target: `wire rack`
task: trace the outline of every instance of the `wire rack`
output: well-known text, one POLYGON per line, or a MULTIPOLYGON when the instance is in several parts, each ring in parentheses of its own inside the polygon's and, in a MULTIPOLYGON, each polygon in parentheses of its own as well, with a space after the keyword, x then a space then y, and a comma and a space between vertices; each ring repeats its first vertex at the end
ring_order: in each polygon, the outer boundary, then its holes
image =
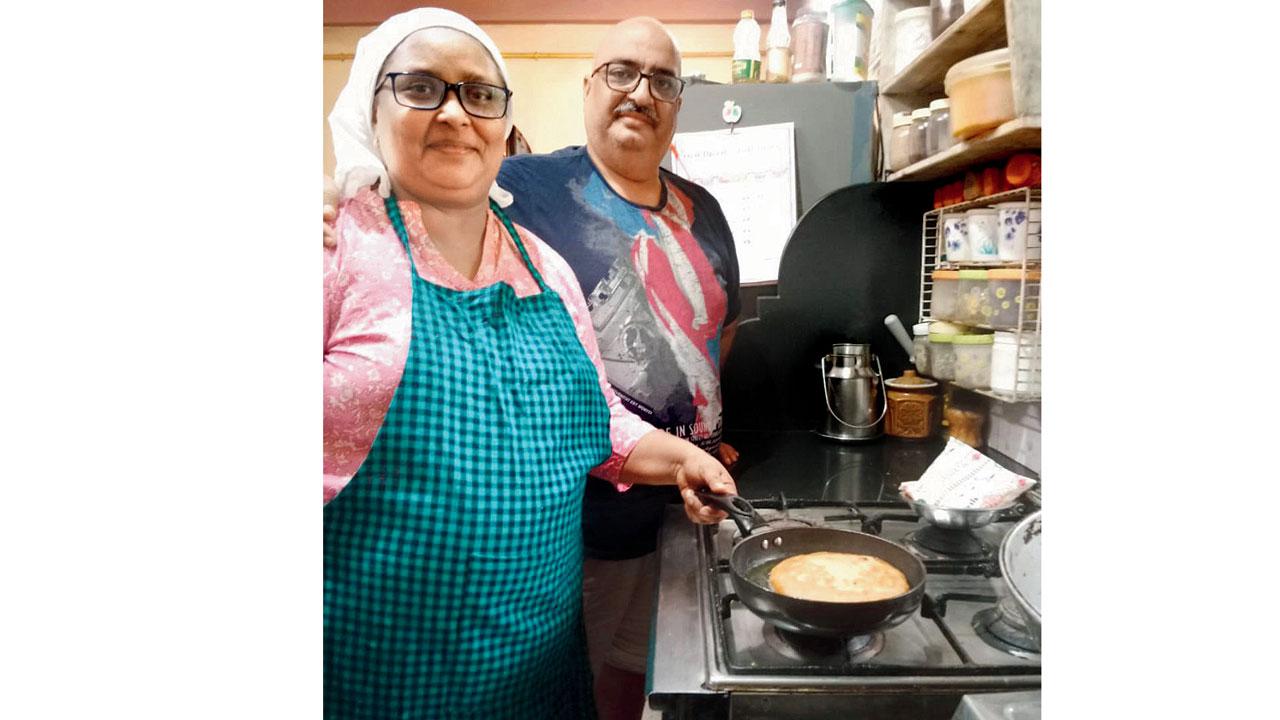
POLYGON ((959 383, 955 384, 981 394, 1008 402, 1022 402, 1039 401, 1041 396, 1041 280, 1030 278, 1027 270, 1038 271, 1041 265, 1039 249, 1040 232, 1028 232, 1024 237, 1020 255, 1022 260, 1014 262, 979 261, 952 263, 944 261, 941 225, 941 214, 992 207, 998 203, 1022 202, 1029 218, 1032 203, 1041 202, 1041 190, 1037 188, 1022 188, 926 212, 922 220, 922 262, 919 315, 921 322, 945 320, 980 328, 1009 332, 1014 336, 1015 359, 1015 376, 1012 390, 970 387, 959 383), (933 311, 934 287, 934 271, 941 269, 1000 269, 1021 269, 1020 277, 1016 321, 999 325, 970 322, 952 317, 945 318, 935 317, 933 311))

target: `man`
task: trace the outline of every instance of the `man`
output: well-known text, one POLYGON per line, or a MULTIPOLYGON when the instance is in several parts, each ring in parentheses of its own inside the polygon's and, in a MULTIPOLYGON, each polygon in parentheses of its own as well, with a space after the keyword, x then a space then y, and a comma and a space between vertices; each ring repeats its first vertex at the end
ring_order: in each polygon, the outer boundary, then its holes
MULTIPOLYGON (((654 18, 631 18, 612 27, 601 41, 584 84, 586 146, 566 148, 551 154, 514 156, 505 159, 497 182, 516 197, 507 214, 553 247, 572 266, 585 294, 610 383, 629 409, 656 426, 694 443, 731 465, 738 454, 723 442, 719 370, 733 337, 739 310, 737 258, 731 232, 716 200, 703 188, 659 168, 673 138, 682 89, 680 53, 667 29, 654 18)), ((600 718, 640 718, 657 570, 655 553, 660 519, 666 505, 680 500, 675 490, 636 485, 621 494, 601 479, 588 481, 584 510, 584 613, 600 718)))
MULTIPOLYGON (((739 308, 737 259, 731 232, 716 200, 705 189, 659 168, 670 145, 681 103, 681 58, 674 41, 660 22, 651 18, 631 18, 611 28, 599 45, 584 83, 586 145, 543 155, 523 155, 505 160, 497 182, 516 197, 507 214, 550 244, 573 267, 586 297, 610 382, 629 409, 658 427, 685 438, 730 464, 737 454, 720 442, 722 427, 719 369, 732 339, 739 308)), ((584 609, 599 712, 602 718, 640 717, 656 571, 656 541, 663 508, 679 496, 666 490, 635 486, 619 494, 604 481, 589 480, 584 509, 584 609)))

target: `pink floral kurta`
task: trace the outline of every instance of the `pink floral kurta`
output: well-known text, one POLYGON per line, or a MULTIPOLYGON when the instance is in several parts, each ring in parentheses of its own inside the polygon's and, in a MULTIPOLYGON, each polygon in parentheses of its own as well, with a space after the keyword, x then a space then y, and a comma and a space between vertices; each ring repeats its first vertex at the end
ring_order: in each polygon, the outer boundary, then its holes
MULTIPOLYGON (((338 248, 324 251, 324 502, 329 502, 347 484, 367 457, 404 371, 411 332, 411 302, 410 265, 378 194, 369 188, 341 205, 336 223, 338 248)), ((534 265, 566 305, 581 341, 593 363, 611 412, 610 434, 614 453, 591 474, 616 482, 622 464, 643 435, 655 429, 623 407, 608 383, 588 311, 576 277, 564 259, 527 229, 516 226, 534 265)), ((409 235, 416 268, 426 281, 455 290, 474 290, 505 281, 522 298, 540 291, 498 218, 490 212, 485 233, 480 267, 474 279, 463 278, 429 242, 417 203, 401 202, 399 206, 409 235)))

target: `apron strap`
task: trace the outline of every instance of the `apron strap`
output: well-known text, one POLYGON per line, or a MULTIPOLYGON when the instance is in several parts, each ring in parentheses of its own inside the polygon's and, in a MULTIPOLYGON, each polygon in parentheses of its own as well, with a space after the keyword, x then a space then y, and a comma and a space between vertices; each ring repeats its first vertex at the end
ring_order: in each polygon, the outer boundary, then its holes
POLYGON ((384 205, 386 209, 393 226, 405 249, 409 259, 412 273, 410 277, 417 277, 418 273, 413 259, 413 255, 410 247, 408 234, 403 222, 394 193, 384 199, 384 205))

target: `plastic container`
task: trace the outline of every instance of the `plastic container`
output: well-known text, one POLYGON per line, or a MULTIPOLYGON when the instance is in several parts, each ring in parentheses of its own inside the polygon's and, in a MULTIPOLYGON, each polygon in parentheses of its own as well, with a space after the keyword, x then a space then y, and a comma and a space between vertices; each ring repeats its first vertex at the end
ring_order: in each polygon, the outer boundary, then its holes
POLYGON ((1038 292, 1027 293, 1030 297, 1024 300, 1025 284, 1039 285, 1042 276, 1039 270, 1023 270, 1019 268, 1011 269, 993 269, 988 271, 988 283, 987 302, 991 310, 988 320, 984 323, 995 328, 1015 329, 1019 327, 1019 310, 1023 313, 1021 321, 1024 329, 1034 329, 1038 311, 1038 292))
POLYGON ((1039 228, 1040 220, 1040 202, 1032 202, 1016 201, 997 204, 999 236, 998 241, 998 253, 1000 261, 1013 262, 1024 260, 1041 260, 1041 249, 1039 228), (1035 224, 1035 232, 1029 235, 1029 227, 1035 224))
POLYGON ((893 22, 894 63, 893 73, 900 73, 926 49, 933 39, 930 27, 930 7, 920 7, 901 10, 894 15, 893 22))
POLYGON ((956 270, 934 270, 932 278, 933 282, 930 309, 931 316, 936 320, 958 320, 957 312, 960 289, 960 273, 956 270))
POLYGON ((930 112, 928 108, 919 108, 912 111, 911 116, 911 138, 909 159, 912 164, 923 160, 928 156, 927 149, 927 140, 930 112))
POLYGON ((930 6, 931 16, 931 34, 935 39, 964 14, 965 9, 963 0, 931 0, 930 6))
POLYGON ((955 336, 952 341, 953 350, 955 358, 954 380, 957 384, 974 389, 987 389, 990 384, 993 334, 964 334, 955 336))
POLYGON ((1010 65, 1010 54, 1007 47, 970 57, 954 65, 947 71, 944 81, 945 92, 951 102, 951 124, 953 136, 966 140, 1015 118, 1010 65))
POLYGON ((763 70, 763 80, 772 83, 784 83, 790 81, 792 69, 791 40, 787 16, 786 0, 773 0, 769 30, 766 36, 766 53, 763 70))
POLYGON ((1035 336, 1022 335, 1020 345, 1016 333, 1008 332, 995 332, 993 340, 991 359, 990 389, 1004 392, 1037 394, 1041 393, 1041 356, 1039 338, 1035 336))
POLYGON ((761 37, 760 28, 751 10, 743 10, 734 32, 734 52, 731 78, 733 83, 750 83, 759 81, 760 65, 760 43, 761 37))
POLYGON ((896 171, 901 170, 911 164, 911 140, 912 122, 911 113, 905 111, 893 114, 893 127, 890 138, 890 144, 888 162, 891 170, 896 171))
POLYGON ((967 269, 958 271, 959 277, 959 289, 955 319, 960 322, 968 324, 987 324, 992 312, 988 293, 989 289, 989 270, 967 269))
POLYGON ((857 82, 869 80, 869 64, 871 29, 873 11, 867 0, 838 0, 831 5, 831 51, 832 59, 830 76, 833 81, 857 82))
POLYGON ((948 427, 948 435, 976 449, 983 447, 983 430, 986 418, 984 413, 974 410, 957 407, 949 407, 944 410, 944 414, 948 427))
POLYGON ((946 322, 934 322, 929 325, 929 351, 931 371, 931 375, 938 380, 954 380, 955 358, 952 342, 956 336, 963 333, 967 329, 962 326, 946 322))
POLYGON ((998 242, 999 238, 998 213, 995 208, 974 208, 965 212, 969 253, 969 260, 976 262, 994 262, 999 260, 998 242))
POLYGON ((927 137, 927 154, 931 156, 954 146, 956 142, 950 131, 950 110, 949 105, 950 101, 944 98, 930 102, 929 108, 929 123, 927 137))
POLYGON ((807 82, 822 81, 826 79, 828 26, 826 13, 814 11, 802 11, 796 18, 792 26, 792 82, 807 82))
POLYGON ((920 377, 913 370, 906 370, 901 377, 885 380, 887 406, 885 432, 891 436, 913 439, 923 439, 931 437, 941 426, 942 401, 938 391, 939 384, 935 381, 920 377))
POLYGON ((940 215, 939 222, 941 229, 944 256, 946 261, 951 263, 964 262, 970 259, 966 216, 964 212, 945 212, 940 215))
POLYGON ((928 334, 929 323, 916 323, 913 327, 913 347, 912 362, 919 374, 926 375, 931 375, 928 334))

